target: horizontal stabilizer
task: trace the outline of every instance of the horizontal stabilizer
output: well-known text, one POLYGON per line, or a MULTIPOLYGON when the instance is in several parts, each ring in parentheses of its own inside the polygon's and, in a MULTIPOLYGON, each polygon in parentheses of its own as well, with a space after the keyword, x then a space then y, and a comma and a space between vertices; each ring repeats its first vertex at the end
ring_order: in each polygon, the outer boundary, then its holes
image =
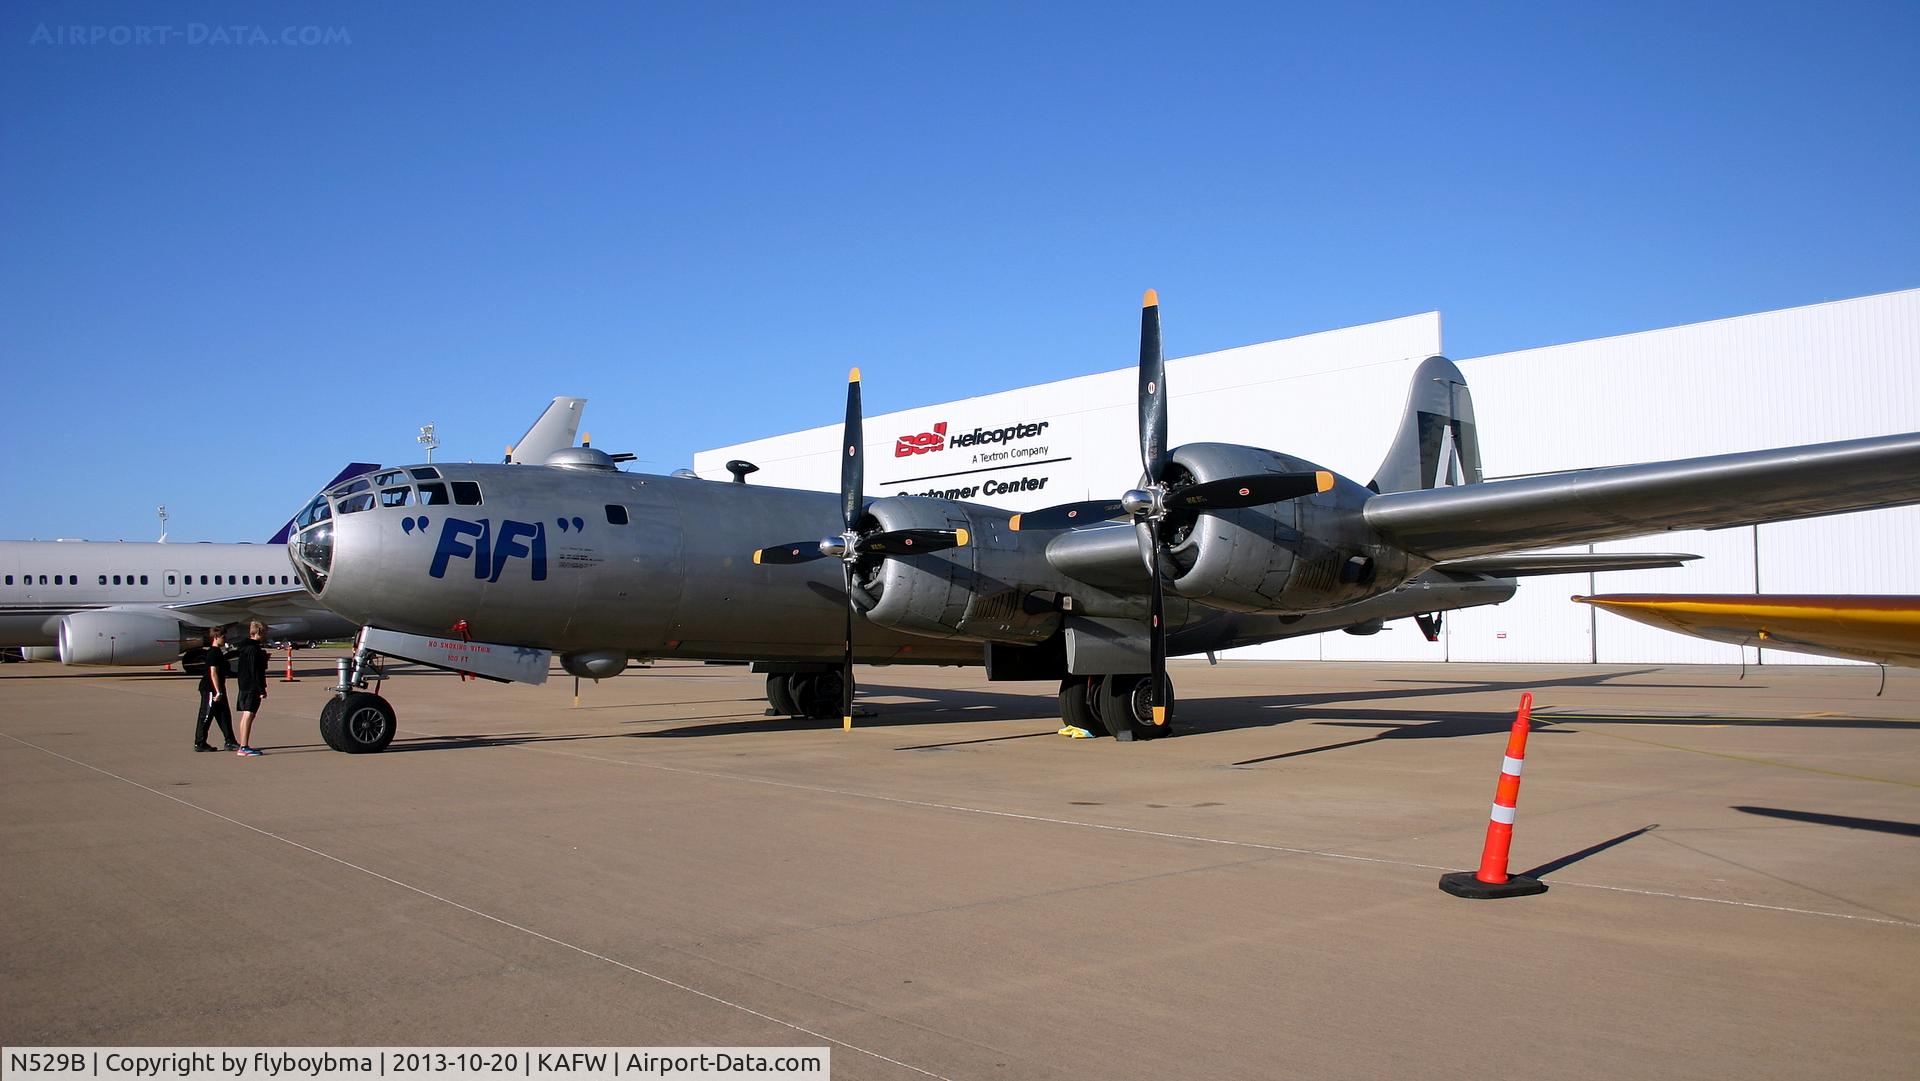
POLYGON ((1526 549, 1621 539, 1670 530, 1713 529, 1920 503, 1920 432, 1899 435, 1656 463, 1613 467, 1372 496, 1364 506, 1365 522, 1389 542, 1438 562, 1526 549))
POLYGON ((1680 568, 1687 561, 1701 558, 1697 555, 1681 553, 1569 553, 1535 552, 1493 556, 1472 557, 1437 564, 1434 570, 1454 574, 1474 574, 1505 578, 1575 573, 1596 573, 1637 570, 1680 568))

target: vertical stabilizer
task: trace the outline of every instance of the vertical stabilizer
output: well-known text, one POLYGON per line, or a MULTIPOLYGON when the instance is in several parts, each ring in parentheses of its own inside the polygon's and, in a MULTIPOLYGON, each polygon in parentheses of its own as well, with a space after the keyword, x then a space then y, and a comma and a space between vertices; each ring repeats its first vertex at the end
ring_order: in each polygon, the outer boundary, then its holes
POLYGON ((1403 417, 1392 445, 1369 487, 1378 493, 1409 491, 1481 482, 1482 471, 1471 397, 1460 369, 1448 359, 1435 355, 1420 364, 1414 374, 1403 417))
POLYGON ((525 435, 513 445, 507 460, 515 464, 543 464, 551 453, 573 447, 586 398, 556 397, 525 435))

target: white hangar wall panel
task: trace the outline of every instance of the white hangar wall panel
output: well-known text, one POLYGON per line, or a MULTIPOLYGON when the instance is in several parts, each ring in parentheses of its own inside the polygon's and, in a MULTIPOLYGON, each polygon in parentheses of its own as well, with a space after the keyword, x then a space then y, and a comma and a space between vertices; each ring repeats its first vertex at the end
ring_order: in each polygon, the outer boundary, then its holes
MULTIPOLYGON (((867 496, 935 493, 1021 512, 1059 503, 1121 494, 1140 477, 1135 368, 1129 368, 865 418, 867 496), (987 441, 967 443, 977 429, 987 441)), ((1400 412, 1412 366, 1441 351, 1439 314, 1426 314, 1167 361, 1171 442, 1228 441, 1285 450, 1365 481, 1384 456, 1400 412), (1329 403, 1356 403, 1352 409, 1329 409, 1329 403)), ((840 427, 837 423, 696 454, 693 468, 702 478, 727 479, 724 462, 741 457, 762 467, 751 483, 825 491, 838 489, 840 427)), ((886 378, 883 365, 865 370, 868 379, 886 378)))
MULTIPOLYGON (((1920 289, 1888 294, 1460 361, 1473 390, 1486 474, 1492 477, 1726 453, 1920 430, 1920 289)), ((1896 509, 1721 531, 1671 533, 1600 545, 1600 551, 1689 551, 1706 557, 1681 570, 1574 576, 1523 580, 1519 595, 1507 605, 1452 614, 1448 655, 1455 660, 1592 660, 1621 663, 1736 663, 1737 648, 1658 631, 1566 601, 1569 594, 1597 592, 1843 592, 1920 594, 1920 508, 1896 509)), ((1845 663, 1769 649, 1764 663, 1845 663)))
MULTIPOLYGON (((1472 389, 1486 474, 1495 477, 1733 452, 1920 430, 1920 289, 1459 361, 1472 389)), ((1323 634, 1234 651, 1234 656, 1290 659, 1734 663, 1738 648, 1659 631, 1573 603, 1569 595, 1614 592, 1844 592, 1920 594, 1920 507, 1752 527, 1662 534, 1596 546, 1599 551, 1682 551, 1705 557, 1683 570, 1529 578, 1508 604, 1447 614, 1441 643, 1428 643, 1409 620, 1374 635, 1323 634)), ((1017 511, 1120 493, 1139 477, 1133 367, 1109 372, 866 418, 868 495, 939 492, 1017 511), (1006 441, 956 445, 954 437, 1016 429, 1006 441)), ((1228 441, 1285 450, 1362 482, 1371 477, 1400 418, 1413 365, 1442 350, 1438 312, 1169 361, 1171 442, 1228 441)), ((839 425, 832 424, 695 455, 699 475, 724 481, 726 460, 743 457, 763 467, 752 483, 830 491, 838 485, 839 425)), ((1768 663, 1843 663, 1777 651, 1747 651, 1768 663)))

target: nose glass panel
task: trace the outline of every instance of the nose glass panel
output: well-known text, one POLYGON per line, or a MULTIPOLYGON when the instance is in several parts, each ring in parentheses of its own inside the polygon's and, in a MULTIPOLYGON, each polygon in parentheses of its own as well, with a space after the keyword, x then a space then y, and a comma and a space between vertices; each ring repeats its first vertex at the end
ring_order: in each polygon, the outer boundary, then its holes
POLYGON ((304 530, 291 539, 289 544, 295 565, 304 585, 317 596, 324 591, 330 569, 333 550, 333 523, 329 520, 325 520, 304 530))

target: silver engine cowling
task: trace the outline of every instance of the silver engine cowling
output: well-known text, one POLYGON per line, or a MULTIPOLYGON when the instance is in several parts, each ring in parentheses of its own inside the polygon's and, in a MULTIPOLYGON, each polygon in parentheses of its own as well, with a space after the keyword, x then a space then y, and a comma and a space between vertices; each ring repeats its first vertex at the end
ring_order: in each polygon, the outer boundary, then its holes
POLYGON ((148 665, 169 663, 176 659, 180 649, 180 624, 174 617, 147 612, 109 610, 73 613, 63 618, 59 626, 58 645, 61 662, 68 665, 148 665))
MULTIPOLYGON (((1336 474, 1333 490, 1262 507, 1200 513, 1173 509, 1162 528, 1177 575, 1170 581, 1174 592, 1212 607, 1245 612, 1306 612, 1339 606, 1387 591, 1403 581, 1409 570, 1403 552, 1382 544, 1366 526, 1360 510, 1372 493, 1336 474)), ((1178 487, 1247 474, 1311 471, 1321 468, 1304 459, 1248 446, 1200 443, 1177 448, 1166 479, 1174 488, 1176 509, 1178 487)))
POLYGON ((1010 643, 1029 643, 1046 639, 1058 628, 1061 616, 1056 595, 1037 595, 1023 584, 1050 580, 1043 552, 1032 548, 1023 552, 1007 526, 1008 515, 985 508, 942 499, 888 497, 871 503, 858 531, 911 529, 966 529, 970 537, 967 546, 929 555, 888 559, 865 556, 854 567, 854 603, 874 624, 931 637, 958 637, 1010 643))

